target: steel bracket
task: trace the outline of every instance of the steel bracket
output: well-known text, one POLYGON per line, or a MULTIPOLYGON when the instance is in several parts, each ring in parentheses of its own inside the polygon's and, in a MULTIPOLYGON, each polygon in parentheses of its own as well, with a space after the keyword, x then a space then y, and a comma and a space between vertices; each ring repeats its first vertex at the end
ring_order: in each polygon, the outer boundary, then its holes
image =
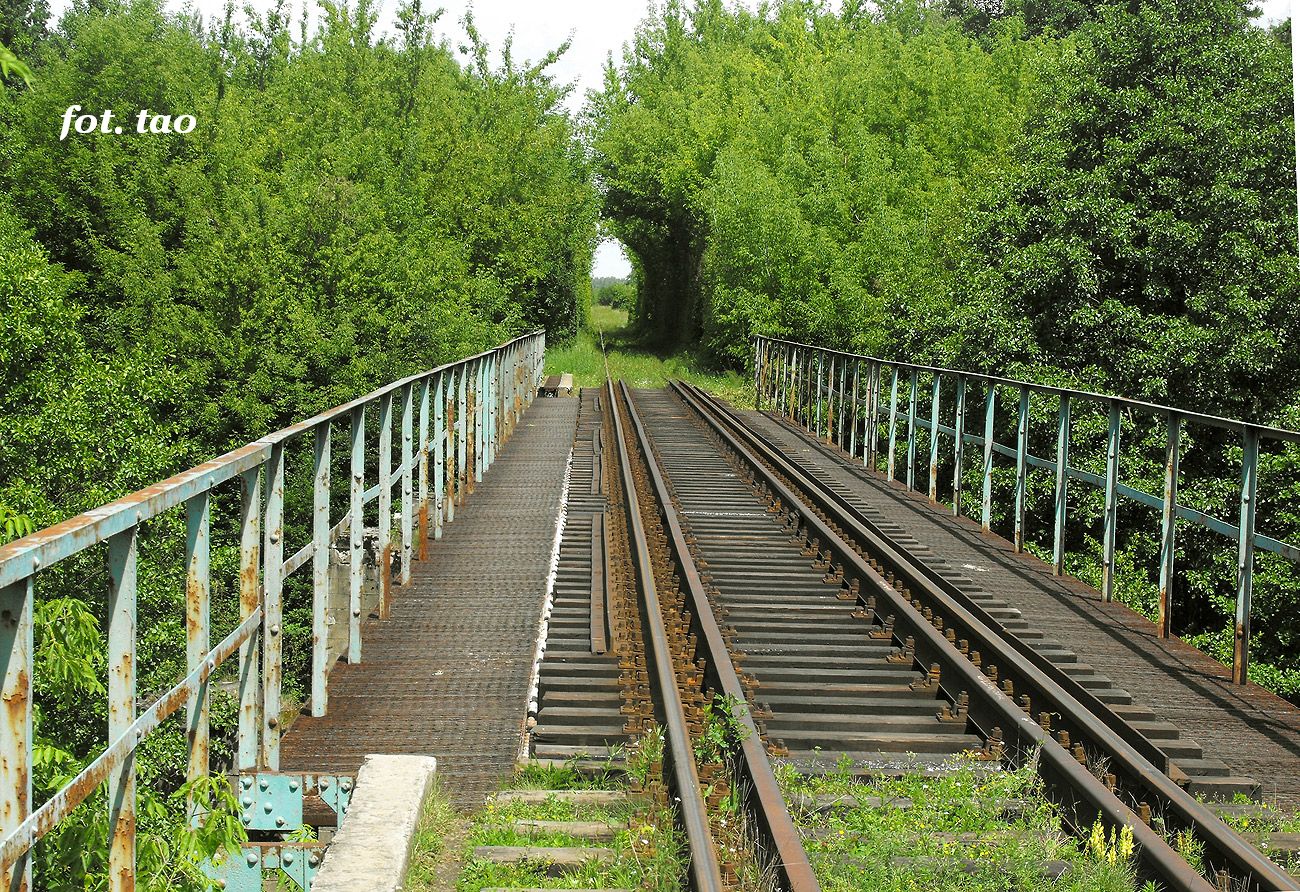
POLYGON ((304 892, 308 892, 323 859, 326 845, 313 840, 300 842, 246 843, 238 853, 220 853, 216 860, 204 862, 203 872, 226 892, 264 892, 264 871, 278 871, 288 878, 304 892))
POLYGON ((354 782, 351 776, 269 772, 258 772, 239 776, 236 792, 241 810, 241 819, 245 830, 288 833, 295 831, 303 825, 304 800, 308 795, 318 797, 336 813, 340 824, 346 814, 354 782))

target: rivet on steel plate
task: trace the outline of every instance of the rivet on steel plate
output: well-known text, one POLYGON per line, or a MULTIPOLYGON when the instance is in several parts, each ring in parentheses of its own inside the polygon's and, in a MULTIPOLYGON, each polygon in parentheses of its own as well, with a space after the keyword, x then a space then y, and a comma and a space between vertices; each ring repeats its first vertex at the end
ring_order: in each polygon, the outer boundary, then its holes
POLYGON ((264 778, 259 780, 259 787, 262 791, 266 791, 269 787, 269 781, 264 778))
POLYGON ((251 866, 257 864, 259 859, 257 853, 250 851, 246 857, 247 863, 251 866))
POLYGON ((323 789, 329 787, 331 783, 331 779, 328 777, 322 777, 319 782, 319 786, 323 789))
POLYGON ((299 789, 299 783, 296 779, 289 781, 289 790, 295 792, 299 789))
POLYGON ((273 811, 274 805, 271 801, 264 804, 264 810, 268 815, 273 811))
POLYGON ((276 822, 277 826, 281 827, 285 826, 287 822, 283 816, 276 816, 276 822))
POLYGON ((248 807, 252 805, 253 801, 252 796, 246 795, 242 797, 240 801, 243 806, 248 807))
POLYGON ((287 851, 283 853, 281 861, 288 866, 294 862, 294 855, 290 852, 287 851))
POLYGON ((318 855, 314 854, 309 855, 308 862, 310 866, 314 867, 318 865, 320 860, 318 855))

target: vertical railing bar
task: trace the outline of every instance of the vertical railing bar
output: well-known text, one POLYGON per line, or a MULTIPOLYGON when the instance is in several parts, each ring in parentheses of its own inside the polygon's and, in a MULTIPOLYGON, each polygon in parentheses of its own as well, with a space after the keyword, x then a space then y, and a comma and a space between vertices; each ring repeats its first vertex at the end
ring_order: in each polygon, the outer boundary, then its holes
POLYGON ((1103 562, 1102 599, 1108 602, 1113 600, 1118 496, 1119 459, 1121 422, 1120 407, 1118 401, 1110 400, 1109 407, 1107 461, 1107 471, 1105 483, 1105 511, 1103 525, 1103 562))
POLYGON ((1259 456, 1259 433, 1255 428, 1247 426, 1244 431, 1239 524, 1237 590, 1234 636, 1233 682, 1243 685, 1248 682, 1250 661, 1249 650, 1251 630, 1251 605, 1253 584, 1254 546, 1257 507, 1256 503, 1259 456))
POLYGON ((847 389, 847 368, 848 362, 845 358, 840 361, 839 402, 839 410, 836 417, 837 445, 842 451, 844 449, 845 433, 846 403, 848 394, 847 389))
POLYGON ((404 585, 410 582, 413 553, 415 508, 413 488, 415 447, 414 438, 414 386, 408 383, 403 389, 402 399, 401 444, 401 524, 400 582, 404 585))
POLYGON ((434 452, 433 469, 434 491, 434 526, 433 533, 435 540, 442 539, 445 510, 445 490, 447 431, 447 411, 449 407, 445 376, 440 374, 437 379, 434 401, 434 425, 433 444, 434 452))
POLYGON ((761 412, 763 407, 762 392, 762 388, 763 378, 761 373, 762 369, 762 358, 763 342, 761 337, 756 339, 754 351, 754 378, 755 400, 755 410, 761 412))
POLYGON ((916 467, 917 445, 916 431, 917 427, 918 389, 918 371, 913 369, 910 376, 908 411, 907 446, 907 466, 906 483, 909 491, 914 490, 916 485, 916 467))
POLYGON ((469 432, 467 423, 468 401, 467 383, 468 379, 468 370, 463 364, 458 370, 458 402, 456 410, 457 438, 457 458, 455 484, 455 502, 460 505, 464 501, 467 478, 467 451, 469 432))
POLYGON ((867 409, 868 421, 863 433, 866 439, 866 449, 864 453, 864 459, 873 472, 878 471, 878 458, 879 430, 878 426, 879 414, 881 365, 874 361, 870 361, 868 375, 868 404, 867 409))
MULTIPOLYGON (((108 540, 110 588, 108 607, 108 740, 115 740, 126 734, 136 717, 136 651, 138 526, 133 526, 108 540)), ((130 892, 134 889, 136 845, 136 752, 134 748, 108 779, 109 832, 110 838, 108 892, 130 892)))
POLYGON ((992 513, 992 479, 996 406, 996 385, 990 381, 987 388, 985 409, 984 446, 981 519, 982 529, 986 532, 991 531, 992 513))
POLYGON ((961 516, 961 495, 965 445, 965 403, 967 380, 965 376, 958 374, 954 421, 954 456, 953 485, 952 489, 953 497, 953 516, 961 516))
POLYGON ((1162 529, 1160 559, 1158 610, 1158 624, 1160 637, 1166 638, 1172 635, 1172 608, 1176 546, 1176 514, 1180 457, 1181 417, 1175 412, 1170 412, 1168 418, 1165 482, 1162 509, 1162 529))
POLYGON ((890 403, 890 414, 888 440, 889 453, 887 463, 887 476, 890 481, 896 480, 896 434, 898 415, 897 411, 899 378, 899 369, 896 365, 892 371, 892 379, 890 403))
MULTIPOLYGON (((262 466, 241 473, 240 548, 240 623, 252 617, 260 605, 260 550, 261 538, 260 523, 262 466)), ((255 632, 240 646, 238 688, 239 711, 237 769, 242 772, 254 770, 257 766, 260 752, 260 689, 258 671, 260 656, 260 630, 255 632)))
POLYGON ((283 524, 285 464, 284 445, 279 443, 272 446, 267 472, 267 494, 263 574, 264 578, 263 667, 263 727, 261 769, 269 771, 279 771, 282 658, 282 602, 284 531, 283 524))
POLYGON ((430 436, 431 379, 426 377, 420 381, 418 436, 418 469, 417 530, 416 534, 418 543, 417 557, 420 561, 427 559, 428 540, 431 534, 430 523, 430 483, 429 460, 430 436))
MULTIPOLYGON (((0 589, 0 660, 4 661, 0 673, 3 683, 0 692, 5 708, 5 726, 0 737, 0 832, 7 836, 31 815, 34 762, 33 707, 34 635, 34 578, 29 578, 0 589)), ((3 888, 8 892, 30 892, 32 881, 31 852, 25 852, 11 865, 3 876, 3 888)))
POLYGON ((329 563, 331 519, 330 509, 332 424, 328 420, 316 426, 314 452, 312 537, 313 541, 313 580, 311 714, 318 718, 326 714, 328 700, 327 683, 329 639, 328 617, 329 601, 329 563))
POLYGON ((1062 575, 1064 571, 1066 526, 1068 517, 1068 474, 1070 447, 1071 419, 1071 403, 1069 394, 1063 392, 1060 396, 1058 419, 1055 492, 1054 497, 1053 568, 1054 575, 1062 575))
POLYGON ((393 397, 391 391, 381 397, 379 406, 378 455, 378 574, 380 590, 379 615, 380 619, 388 619, 391 611, 392 507, 392 429, 393 397))
POLYGON ((937 502, 938 490, 937 482, 938 478, 939 448, 940 404, 942 377, 939 373, 933 373, 930 436, 929 471, 929 500, 933 503, 937 502))
POLYGON ((1017 553, 1023 551, 1025 542, 1025 521, 1027 506, 1027 470, 1029 430, 1029 413, 1030 391, 1028 387, 1022 385, 1020 389, 1017 422, 1016 476, 1014 502, 1014 532, 1013 537, 1014 549, 1017 553))
MULTIPOLYGON (((210 647, 210 608, 211 598, 210 575, 210 491, 204 491, 186 501, 186 533, 185 562, 187 570, 186 589, 187 673, 193 673, 207 660, 210 647)), ((187 780, 192 782, 207 777, 209 770, 209 682, 206 677, 187 699, 187 745, 188 757, 187 780)), ((189 804, 191 821, 199 818, 192 800, 189 804)))
POLYGON ((850 456, 857 459, 858 432, 859 422, 861 413, 860 408, 859 383, 861 368, 861 360, 854 360, 852 387, 852 404, 849 451, 850 456))
POLYGON ((362 625, 364 574, 364 513, 365 471, 365 406, 359 406, 352 411, 350 430, 351 439, 350 472, 350 531, 349 552, 350 556, 348 662, 354 665, 362 661, 362 625))

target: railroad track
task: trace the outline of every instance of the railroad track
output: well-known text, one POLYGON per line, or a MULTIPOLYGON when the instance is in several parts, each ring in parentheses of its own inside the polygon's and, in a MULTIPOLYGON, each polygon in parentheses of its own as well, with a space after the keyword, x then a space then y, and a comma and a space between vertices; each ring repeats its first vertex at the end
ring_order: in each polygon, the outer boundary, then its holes
POLYGON ((687 385, 634 393, 609 383, 598 395, 584 391, 584 414, 594 435, 574 456, 571 491, 586 474, 590 520, 566 531, 560 581, 541 676, 531 751, 539 758, 611 757, 653 724, 665 729, 664 775, 689 846, 691 889, 749 888, 743 857, 763 865, 768 886, 804 892, 821 888, 790 807, 810 834, 806 813, 826 812, 826 803, 785 801, 777 774, 943 775, 960 755, 967 770, 990 776, 1031 764, 1066 824, 1084 836, 1097 820, 1111 828, 1131 827, 1137 870, 1167 890, 1291 890, 1296 882, 1184 790, 1166 752, 1142 733, 1146 714, 1083 672, 1062 669, 1059 651, 995 604, 973 597, 929 569, 814 472, 800 466, 715 399, 687 385), (749 855, 718 857, 719 788, 734 791, 751 832, 749 855), (698 764, 699 735, 717 705, 736 706, 728 767, 698 764), (1180 831, 1205 852, 1197 871, 1168 842, 1180 831))

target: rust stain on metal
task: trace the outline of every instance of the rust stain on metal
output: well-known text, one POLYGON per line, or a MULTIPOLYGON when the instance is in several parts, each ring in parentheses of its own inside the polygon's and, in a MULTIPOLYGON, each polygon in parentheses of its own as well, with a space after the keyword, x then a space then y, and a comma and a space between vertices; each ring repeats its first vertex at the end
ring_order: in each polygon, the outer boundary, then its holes
POLYGON ((381 555, 379 570, 381 591, 380 606, 380 618, 385 619, 390 616, 392 607, 391 563, 392 559, 392 545, 390 541, 384 545, 381 555))

